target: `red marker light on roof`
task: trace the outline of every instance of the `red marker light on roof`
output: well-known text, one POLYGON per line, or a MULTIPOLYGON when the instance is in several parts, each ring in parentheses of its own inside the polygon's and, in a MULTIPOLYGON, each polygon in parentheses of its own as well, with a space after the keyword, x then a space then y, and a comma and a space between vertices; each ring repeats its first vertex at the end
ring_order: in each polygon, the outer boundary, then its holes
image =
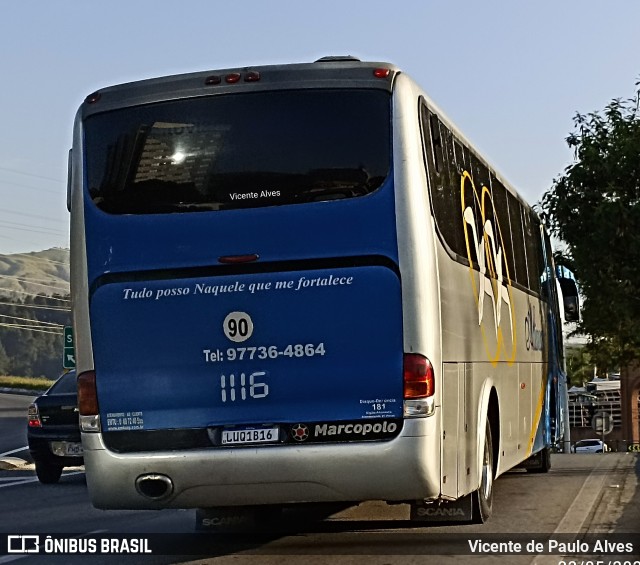
POLYGON ((231 73, 225 76, 225 82, 231 84, 239 82, 241 78, 241 74, 239 73, 231 73))
POLYGON ((85 98, 85 102, 89 104, 92 104, 97 102, 101 97, 101 93, 97 91, 91 94, 90 94, 85 98))
POLYGON ((256 71, 250 71, 245 74, 244 79, 245 82, 256 82, 260 80, 260 73, 256 71))
POLYGON ((217 75, 211 75, 205 79, 205 85, 216 85, 221 83, 221 77, 217 75))
POLYGON ((390 69, 386 68, 378 68, 374 69, 373 73, 376 78, 388 78, 390 74, 390 69))

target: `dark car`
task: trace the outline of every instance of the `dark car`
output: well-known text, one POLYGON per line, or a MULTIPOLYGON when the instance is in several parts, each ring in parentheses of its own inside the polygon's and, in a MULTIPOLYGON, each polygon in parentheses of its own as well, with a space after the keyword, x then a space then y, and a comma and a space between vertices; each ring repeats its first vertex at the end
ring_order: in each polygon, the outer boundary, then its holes
POLYGON ((56 483, 60 478, 63 467, 83 465, 83 453, 79 425, 79 415, 77 405, 76 371, 71 371, 61 376, 43 395, 35 399, 28 409, 28 425, 27 434, 29 449, 34 462, 37 476, 41 483, 56 483))

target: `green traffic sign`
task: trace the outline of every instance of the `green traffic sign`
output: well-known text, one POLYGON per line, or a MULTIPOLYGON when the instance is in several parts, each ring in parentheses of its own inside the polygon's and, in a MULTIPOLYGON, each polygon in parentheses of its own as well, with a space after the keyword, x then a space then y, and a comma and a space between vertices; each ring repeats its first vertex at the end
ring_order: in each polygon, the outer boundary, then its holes
POLYGON ((71 369, 75 368, 75 353, 73 332, 73 328, 69 326, 64 326, 64 340, 63 363, 63 369, 71 369))

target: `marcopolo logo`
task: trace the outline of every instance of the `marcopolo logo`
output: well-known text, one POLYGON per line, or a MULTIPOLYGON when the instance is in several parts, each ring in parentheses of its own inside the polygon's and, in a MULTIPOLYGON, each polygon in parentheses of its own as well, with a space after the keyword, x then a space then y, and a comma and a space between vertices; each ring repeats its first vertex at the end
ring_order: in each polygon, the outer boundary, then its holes
POLYGON ((364 419, 364 420, 329 422, 297 423, 289 427, 289 436, 293 441, 301 443, 317 443, 384 440, 391 439, 399 435, 403 423, 402 419, 364 419))
POLYGON ((372 424, 373 423, 344 424, 333 425, 325 424, 316 424, 314 431, 315 437, 346 434, 351 435, 360 435, 365 436, 371 434, 377 434, 386 432, 393 433, 397 428, 397 424, 393 423, 387 424, 387 422, 372 424))
POLYGON ((297 442, 310 442, 359 441, 391 439, 400 433, 402 426, 402 420, 389 420, 375 419, 375 420, 335 422, 319 422, 306 424, 298 423, 290 427, 289 434, 292 439, 297 442))

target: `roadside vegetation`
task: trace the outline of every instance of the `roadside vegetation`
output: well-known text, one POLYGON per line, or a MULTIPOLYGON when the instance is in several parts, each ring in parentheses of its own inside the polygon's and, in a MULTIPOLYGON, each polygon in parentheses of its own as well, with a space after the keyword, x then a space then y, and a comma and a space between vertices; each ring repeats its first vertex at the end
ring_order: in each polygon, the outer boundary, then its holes
POLYGON ((636 364, 640 359, 640 300, 637 295, 640 284, 640 134, 640 80, 633 98, 613 100, 603 111, 576 115, 574 119, 575 129, 565 140, 574 153, 574 162, 568 166, 542 198, 541 206, 548 226, 566 246, 558 260, 575 272, 583 298, 582 318, 576 332, 588 337, 587 345, 574 361, 583 364, 580 355, 587 354, 592 366, 596 365, 601 372, 636 364))
POLYGON ((49 388, 55 381, 46 378, 38 377, 5 376, 0 376, 0 388, 11 388, 38 391, 43 391, 49 388))

